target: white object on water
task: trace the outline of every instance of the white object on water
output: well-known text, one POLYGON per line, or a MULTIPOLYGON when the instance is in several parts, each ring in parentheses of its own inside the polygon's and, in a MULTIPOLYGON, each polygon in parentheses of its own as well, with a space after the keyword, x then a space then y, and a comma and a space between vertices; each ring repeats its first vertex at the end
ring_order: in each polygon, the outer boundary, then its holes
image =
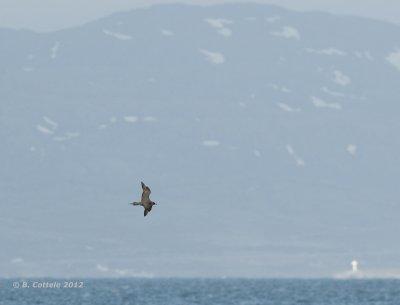
POLYGON ((352 267, 352 271, 353 273, 357 273, 358 271, 358 262, 355 260, 354 259, 351 263, 352 267))

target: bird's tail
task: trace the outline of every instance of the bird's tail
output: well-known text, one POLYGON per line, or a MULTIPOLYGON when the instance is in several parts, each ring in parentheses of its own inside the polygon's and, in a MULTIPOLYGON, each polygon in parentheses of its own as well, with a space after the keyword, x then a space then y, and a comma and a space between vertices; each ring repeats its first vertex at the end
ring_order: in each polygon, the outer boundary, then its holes
POLYGON ((135 205, 133 206, 137 205, 140 205, 140 202, 132 202, 129 204, 135 205))

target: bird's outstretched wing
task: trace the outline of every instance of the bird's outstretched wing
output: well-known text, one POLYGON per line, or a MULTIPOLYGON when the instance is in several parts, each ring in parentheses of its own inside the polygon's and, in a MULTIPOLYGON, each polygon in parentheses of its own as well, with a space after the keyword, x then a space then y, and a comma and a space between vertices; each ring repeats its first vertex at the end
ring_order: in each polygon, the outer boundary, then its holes
POLYGON ((149 187, 147 186, 142 182, 141 181, 142 190, 143 188, 142 198, 142 202, 145 202, 150 200, 149 198, 151 191, 149 187))
POLYGON ((145 216, 151 211, 152 207, 153 206, 149 206, 149 207, 144 209, 144 216, 145 216))

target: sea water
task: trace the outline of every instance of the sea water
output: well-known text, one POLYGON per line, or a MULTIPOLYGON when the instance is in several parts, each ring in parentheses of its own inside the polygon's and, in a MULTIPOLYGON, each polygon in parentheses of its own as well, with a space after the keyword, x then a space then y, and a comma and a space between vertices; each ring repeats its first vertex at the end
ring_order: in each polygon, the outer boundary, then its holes
POLYGON ((248 305, 264 304, 273 305, 290 305, 294 304, 315 305, 400 305, 400 280, 341 280, 315 279, 311 280, 295 279, 157 279, 126 278, 128 279, 67 279, 6 279, 0 280, 0 305, 23 305, 27 304, 64 305, 91 304, 118 305, 122 304, 153 305, 189 305, 193 304, 248 305))

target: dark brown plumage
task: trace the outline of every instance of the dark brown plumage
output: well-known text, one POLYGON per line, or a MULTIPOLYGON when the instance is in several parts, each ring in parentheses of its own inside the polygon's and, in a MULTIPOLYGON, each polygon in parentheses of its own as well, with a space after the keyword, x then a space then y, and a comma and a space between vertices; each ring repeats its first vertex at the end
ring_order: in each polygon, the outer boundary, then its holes
POLYGON ((130 204, 135 205, 140 205, 144 207, 144 216, 146 216, 151 210, 154 204, 155 206, 156 204, 156 203, 150 200, 150 196, 151 192, 150 188, 147 186, 142 182, 141 181, 142 191, 141 201, 139 202, 133 202, 130 204))

